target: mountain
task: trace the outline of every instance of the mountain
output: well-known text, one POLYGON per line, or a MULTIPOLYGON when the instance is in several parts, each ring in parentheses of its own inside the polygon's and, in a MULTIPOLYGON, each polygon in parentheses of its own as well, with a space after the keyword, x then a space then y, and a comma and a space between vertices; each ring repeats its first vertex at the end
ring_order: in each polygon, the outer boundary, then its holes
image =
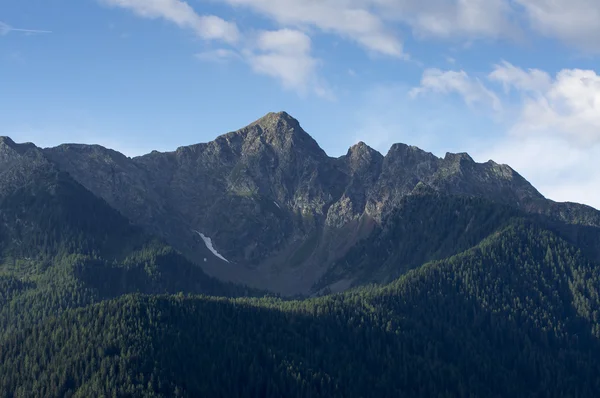
MULTIPOLYGON (((506 205, 530 214, 540 214, 567 225, 600 227, 600 213, 591 207, 569 203, 556 203, 546 199, 520 175, 508 166, 490 162, 478 164, 467 154, 448 154, 442 159, 413 146, 394 144, 385 157, 362 142, 349 149, 347 154, 338 158, 329 157, 289 114, 282 112, 268 114, 243 129, 220 136, 212 142, 179 148, 174 152, 162 153, 155 151, 147 155, 130 159, 117 152, 97 146, 65 145, 44 150, 45 155, 85 187, 149 233, 159 236, 211 275, 221 279, 290 295, 315 293, 321 289, 324 276, 336 287, 347 285, 347 279, 332 280, 330 269, 349 255, 351 249, 385 225, 410 195, 427 190, 445 195, 475 197, 506 205), (201 234, 209 239, 220 256, 208 255, 201 234)), ((398 274, 389 274, 387 280, 398 274)))
POLYGON ((346 155, 331 159, 288 113, 271 113, 243 129, 220 136, 213 142, 132 158, 99 146, 70 144, 44 149, 0 136, 0 396, 81 397, 106 396, 129 397, 423 397, 598 397, 600 386, 600 213, 589 206, 549 201, 508 165, 475 162, 466 154, 447 154, 444 158, 398 143, 384 156, 361 142, 351 147, 346 155), (280 298, 251 287, 302 297, 280 298))
POLYGON ((126 296, 65 313, 12 336, 0 346, 0 390, 19 396, 31 391, 45 397, 131 396, 176 397, 210 396, 215 397, 470 397, 474 396, 511 397, 596 397, 600 391, 600 326, 598 322, 600 267, 581 256, 576 248, 553 233, 524 220, 515 220, 471 249, 447 259, 430 263, 410 272, 388 286, 361 288, 342 294, 301 301, 170 296, 126 296))

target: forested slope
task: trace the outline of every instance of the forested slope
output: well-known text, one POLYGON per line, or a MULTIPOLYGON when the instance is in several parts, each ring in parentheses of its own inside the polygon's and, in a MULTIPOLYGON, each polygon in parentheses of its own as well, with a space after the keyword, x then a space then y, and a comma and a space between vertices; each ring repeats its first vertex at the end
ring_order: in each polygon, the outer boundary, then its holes
POLYGON ((476 197, 441 194, 421 185, 410 195, 403 198, 396 209, 365 239, 356 244, 344 257, 337 261, 332 266, 314 287, 325 291, 337 281, 345 279, 356 286, 372 283, 389 283, 408 271, 428 262, 439 260, 455 255, 475 246, 491 235, 503 229, 518 220, 526 220, 530 223, 550 231, 581 250, 583 256, 592 261, 600 261, 600 228, 569 224, 541 215, 530 214, 511 206, 476 197))
POLYGON ((595 397, 600 391, 599 268, 568 242, 528 221, 516 220, 471 249, 450 258, 419 267, 389 285, 363 287, 350 292, 303 301, 282 301, 274 299, 221 299, 202 296, 127 296, 68 312, 13 334, 0 346, 0 387, 7 397, 34 391, 36 396, 99 396, 324 397, 421 396, 442 397, 595 397))

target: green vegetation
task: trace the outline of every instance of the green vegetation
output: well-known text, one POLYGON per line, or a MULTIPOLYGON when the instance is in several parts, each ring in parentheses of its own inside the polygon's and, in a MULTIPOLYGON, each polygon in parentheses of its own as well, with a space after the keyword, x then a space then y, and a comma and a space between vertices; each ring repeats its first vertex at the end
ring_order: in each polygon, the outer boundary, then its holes
POLYGON ((404 396, 459 397, 502 396, 595 397, 600 390, 599 268, 554 234, 524 222, 516 222, 467 252, 414 270, 388 286, 360 288, 352 292, 303 301, 286 302, 275 299, 221 299, 202 296, 128 296, 69 311, 6 337, 0 348, 0 388, 9 396, 31 395, 50 397, 87 396, 336 397, 404 396))

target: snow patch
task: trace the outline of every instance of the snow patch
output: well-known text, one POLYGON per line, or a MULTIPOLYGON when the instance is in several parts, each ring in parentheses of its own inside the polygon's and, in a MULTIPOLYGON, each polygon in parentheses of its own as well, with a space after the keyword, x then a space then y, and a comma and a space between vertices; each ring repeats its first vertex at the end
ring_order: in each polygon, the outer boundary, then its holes
POLYGON ((280 205, 275 201, 273 201, 274 204, 280 209, 281 209, 280 205))
POLYGON ((217 251, 213 246, 211 238, 204 235, 204 234, 194 230, 193 232, 197 233, 202 239, 204 242, 208 250, 209 250, 217 257, 229 263, 230 262, 219 253, 217 251))

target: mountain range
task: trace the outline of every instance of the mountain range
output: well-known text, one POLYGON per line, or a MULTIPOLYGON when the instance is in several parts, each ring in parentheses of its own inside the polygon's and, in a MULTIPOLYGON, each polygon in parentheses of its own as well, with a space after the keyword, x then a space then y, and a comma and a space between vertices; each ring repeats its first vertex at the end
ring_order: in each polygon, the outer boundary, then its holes
MULTIPOLYGON (((210 275, 220 279, 288 295, 317 293, 324 286, 336 292, 359 283, 352 275, 332 279, 331 268, 354 261, 350 251, 357 243, 378 233, 390 217, 397 217, 409 197, 428 190, 442 195, 476 197, 512 207, 526 213, 545 215, 560 222, 585 226, 600 226, 600 213, 590 207, 569 203, 556 203, 546 199, 520 175, 508 166, 489 162, 481 164, 474 162, 468 154, 447 154, 443 159, 415 147, 402 144, 394 144, 385 156, 360 142, 349 149, 345 156, 330 158, 289 114, 281 112, 268 114, 243 129, 220 136, 211 142, 178 148, 175 152, 162 153, 155 151, 145 156, 129 158, 115 151, 98 146, 68 144, 40 150, 39 154, 147 232, 163 239, 210 275), (220 256, 214 255, 204 243, 202 236, 210 239, 220 256), (326 274, 328 282, 327 287, 321 280, 326 274)), ((15 150, 36 149, 28 143, 24 146, 12 145, 15 150)))
POLYGON ((360 141, 339 158, 329 157, 288 113, 270 113, 246 127, 209 142, 132 158, 98 145, 65 144, 51 149, 0 138, 0 396, 113 396, 316 397, 419 396, 454 397, 485 396, 595 397, 600 392, 600 212, 586 205, 549 201, 511 167, 493 162, 477 163, 467 154, 447 154, 442 159, 413 146, 394 144, 385 156, 360 141))

